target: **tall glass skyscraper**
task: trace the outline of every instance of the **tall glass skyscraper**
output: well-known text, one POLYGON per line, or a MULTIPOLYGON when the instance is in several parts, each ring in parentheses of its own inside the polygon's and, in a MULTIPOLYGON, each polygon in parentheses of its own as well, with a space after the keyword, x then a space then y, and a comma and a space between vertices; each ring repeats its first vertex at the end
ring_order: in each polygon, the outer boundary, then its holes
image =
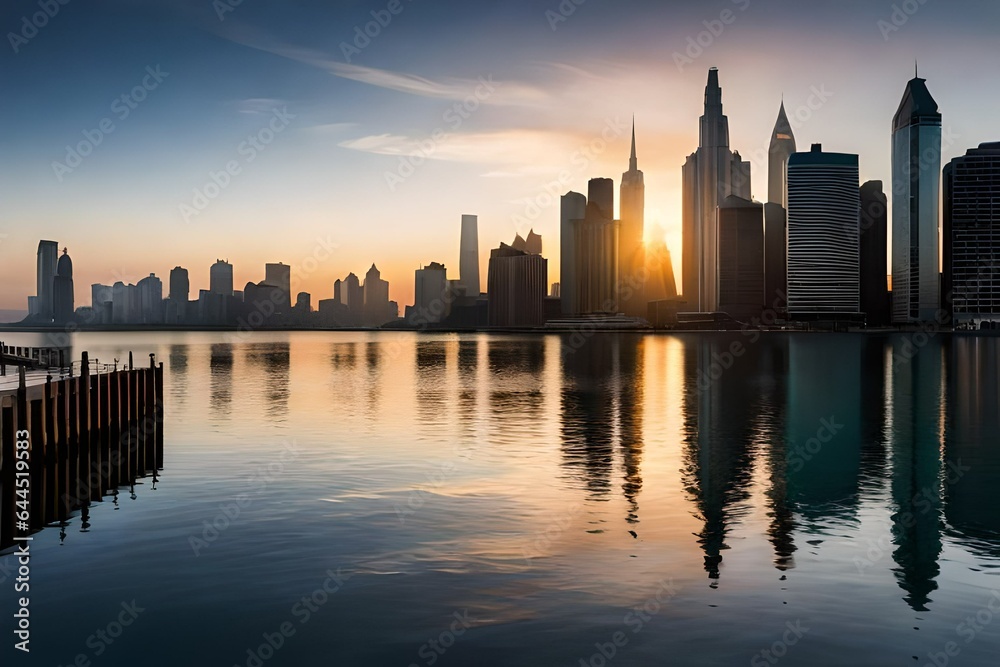
POLYGON ((852 154, 824 153, 820 144, 814 144, 810 153, 793 153, 788 162, 787 274, 788 311, 791 316, 801 318, 833 317, 858 314, 860 309, 859 224, 860 209, 858 156, 852 154))
POLYGON ((54 280, 57 272, 58 250, 58 242, 48 240, 41 240, 38 245, 37 254, 36 295, 37 313, 40 319, 47 321, 52 320, 54 313, 54 280))
POLYGON ((892 281, 893 323, 901 323, 934 320, 940 307, 939 260, 939 195, 941 176, 941 114, 923 79, 915 78, 908 82, 902 100, 893 120, 892 149, 892 281))

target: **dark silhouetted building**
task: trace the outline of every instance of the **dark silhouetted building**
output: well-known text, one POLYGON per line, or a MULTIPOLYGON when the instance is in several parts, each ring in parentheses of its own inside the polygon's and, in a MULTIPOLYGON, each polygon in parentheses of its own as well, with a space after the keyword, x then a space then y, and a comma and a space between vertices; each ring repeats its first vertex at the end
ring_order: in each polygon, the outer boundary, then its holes
POLYGON ((619 222, 614 219, 614 185, 612 179, 596 178, 589 181, 589 198, 584 219, 575 221, 575 245, 576 283, 574 292, 578 301, 579 314, 617 313, 618 307, 618 239, 619 222))
POLYGON ((923 79, 915 78, 907 83, 903 98, 893 120, 892 149, 893 190, 892 279, 893 322, 900 323, 934 320, 940 305, 939 248, 939 192, 941 176, 941 114, 923 79))
POLYGON ((433 262, 423 268, 415 270, 415 286, 414 307, 407 317, 411 324, 417 325, 437 323, 448 316, 453 296, 449 292, 449 284, 447 278, 447 271, 444 264, 433 262))
POLYGON ((37 315, 39 319, 47 322, 53 319, 54 311, 54 280, 57 272, 58 252, 58 242, 48 240, 41 240, 38 245, 37 254, 36 289, 35 312, 30 314, 37 315))
POLYGON ((379 271, 373 263, 366 275, 363 290, 363 324, 367 327, 380 327, 391 319, 389 315, 389 283, 381 279, 379 271))
POLYGON ((576 224, 586 216, 587 202, 586 195, 574 192, 570 192, 561 197, 560 236, 560 296, 563 315, 575 315, 581 312, 577 287, 578 262, 576 245, 577 241, 576 224))
POLYGON ((788 312, 791 317, 817 319, 839 319, 846 315, 857 315, 860 309, 859 268, 859 171, 857 155, 822 152, 821 144, 814 144, 809 153, 795 153, 789 158, 788 171, 787 277, 788 285, 788 312))
POLYGON ((186 321, 188 315, 187 308, 190 295, 190 288, 189 273, 187 269, 177 266, 169 273, 169 284, 168 303, 166 307, 165 319, 168 323, 175 324, 186 321))
POLYGON ((210 269, 210 283, 209 290, 214 293, 229 296, 233 294, 233 266, 226 261, 219 259, 210 269))
POLYGON ((152 273, 148 276, 140 280, 136 285, 139 302, 139 323, 146 324, 163 324, 163 314, 162 281, 152 273))
POLYGON ((944 170, 944 267, 943 282, 946 307, 955 326, 973 326, 984 321, 1000 321, 1000 216, 1000 142, 984 143, 950 162, 944 170))
POLYGON ((723 200, 718 207, 718 245, 719 297, 718 310, 744 322, 760 315, 763 309, 765 288, 764 281, 764 225, 762 204, 731 195, 723 200))
POLYGON ((765 308, 774 311, 774 315, 785 314, 787 307, 787 217, 786 210, 778 203, 766 203, 764 207, 765 239, 765 254, 764 258, 765 278, 765 308))
POLYGON ((499 248, 492 250, 488 270, 488 324, 494 327, 527 327, 542 326, 545 321, 545 304, 547 281, 547 261, 539 254, 501 244, 499 248))
POLYGON ((265 266, 265 283, 276 288, 280 293, 277 297, 276 309, 278 313, 285 313, 290 310, 291 304, 290 271, 291 267, 282 263, 267 263, 265 266))
POLYGON ((633 121, 631 149, 628 172, 623 173, 620 188, 620 222, 618 247, 619 303, 620 309, 627 315, 635 317, 646 317, 646 290, 648 277, 645 272, 644 221, 644 173, 638 169, 634 123, 633 121))
POLYGON ((64 247, 63 254, 58 260, 56 274, 53 280, 52 296, 53 300, 53 320, 58 324, 66 324, 73 316, 75 308, 74 301, 73 267, 71 259, 64 247))
POLYGON ((478 220, 477 215, 463 215, 461 221, 460 260, 459 268, 461 285, 467 297, 478 297, 481 291, 479 263, 478 220))
POLYGON ((716 312, 718 303, 718 248, 716 210, 721 201, 731 194, 747 199, 751 198, 750 163, 743 161, 738 153, 729 151, 729 129, 727 117, 723 113, 722 95, 717 68, 710 68, 705 94, 704 115, 700 118, 699 149, 688 157, 682 171, 683 183, 683 292, 691 311, 716 312))
POLYGON ((879 181, 868 181, 860 187, 861 208, 860 235, 860 286, 861 308, 866 317, 866 324, 871 327, 888 326, 891 322, 891 307, 888 286, 887 252, 888 246, 887 198, 883 191, 883 183, 879 181))

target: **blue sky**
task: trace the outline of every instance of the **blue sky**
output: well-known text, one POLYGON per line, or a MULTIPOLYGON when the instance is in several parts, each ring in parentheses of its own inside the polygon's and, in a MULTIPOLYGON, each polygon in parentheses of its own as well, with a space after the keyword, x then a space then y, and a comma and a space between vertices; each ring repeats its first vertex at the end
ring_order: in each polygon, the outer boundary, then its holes
POLYGON ((482 3, 412 0, 360 2, 165 1, 139 0, 54 3, 37 35, 23 25, 41 10, 39 2, 13 1, 0 10, 0 88, 5 92, 0 127, 0 308, 21 308, 34 289, 34 251, 40 237, 57 240, 73 254, 78 304, 89 304, 89 285, 166 274, 178 263, 191 270, 192 288, 207 287, 209 265, 219 256, 235 263, 237 285, 262 279, 265 261, 284 261, 300 268, 300 288, 329 299, 334 279, 378 265, 402 305, 412 298, 413 268, 437 260, 456 270, 461 214, 479 214, 483 266, 491 248, 532 227, 543 236, 552 282, 558 279, 558 201, 548 193, 585 190, 589 177, 619 177, 627 167, 629 124, 634 113, 647 191, 647 237, 666 237, 680 275, 680 166, 695 146, 707 68, 719 66, 733 147, 753 161, 753 195, 766 196, 766 163, 761 160, 783 94, 801 150, 821 141, 827 150, 860 154, 862 180, 889 179, 889 125, 916 58, 945 118, 945 161, 982 142, 1000 139, 1000 86, 998 82, 1000 4, 984 1, 904 3, 852 0, 830 3, 754 0, 659 2, 587 0, 581 4, 557 1, 482 3), (97 145, 70 170, 52 166, 82 142, 97 145), (378 34, 356 52, 342 47, 379 16, 378 34))

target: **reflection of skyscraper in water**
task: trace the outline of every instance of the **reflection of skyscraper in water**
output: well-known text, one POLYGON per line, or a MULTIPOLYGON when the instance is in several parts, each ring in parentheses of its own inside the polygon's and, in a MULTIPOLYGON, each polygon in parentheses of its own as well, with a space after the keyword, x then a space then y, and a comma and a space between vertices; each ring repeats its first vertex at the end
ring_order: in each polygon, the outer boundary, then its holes
POLYGON ((233 374, 233 345, 228 343, 216 343, 211 345, 209 365, 210 375, 210 409, 215 416, 228 419, 230 414, 232 398, 233 374))
POLYGON ((637 337, 623 336, 620 341, 619 368, 616 394, 619 438, 623 472, 622 492, 628 505, 627 523, 639 524, 639 510, 638 497, 642 488, 643 425, 644 369, 645 337, 637 337))
POLYGON ((793 504, 788 495, 788 470, 789 452, 783 426, 787 417, 788 338, 783 336, 767 342, 759 341, 760 355, 759 367, 762 373, 759 388, 761 399, 760 409, 762 437, 768 448, 764 453, 769 479, 766 493, 769 522, 767 533, 774 550, 774 563, 777 570, 784 571, 795 567, 794 554, 797 550, 794 540, 795 521, 793 504))
POLYGON ((1000 513, 996 509, 997 490, 1000 486, 1000 447, 996 446, 1000 425, 1000 338, 955 337, 946 358, 948 362, 947 383, 949 395, 954 397, 947 407, 949 429, 945 441, 946 473, 954 482, 945 484, 945 515, 949 532, 974 553, 994 559, 1000 558, 1000 513))
POLYGON ((826 336, 795 336, 790 339, 786 436, 788 451, 788 495, 803 518, 806 531, 817 532, 832 522, 853 520, 859 501, 860 447, 861 436, 860 416, 861 350, 863 338, 855 335, 830 334, 826 336))
POLYGON ((269 416, 276 417, 285 415, 288 411, 288 407, 290 376, 290 344, 286 342, 267 343, 253 344, 249 346, 246 355, 249 366, 261 375, 261 379, 253 378, 250 383, 263 388, 263 396, 269 416))
POLYGON ((478 362, 480 342, 479 335, 461 338, 458 343, 458 354, 457 359, 459 384, 458 389, 458 432, 460 436, 471 441, 474 436, 474 427, 478 412, 477 408, 478 398, 478 362))
POLYGON ((170 399, 180 406, 185 404, 188 391, 188 357, 189 353, 187 345, 179 344, 174 344, 169 346, 168 361, 168 368, 172 379, 167 384, 170 389, 170 399))
POLYGON ((725 539, 733 524, 746 512, 753 465, 751 444, 755 439, 755 418, 758 411, 759 393, 754 385, 759 379, 755 367, 757 351, 751 347, 742 357, 728 356, 733 340, 727 337, 705 337, 688 341, 684 355, 685 394, 684 403, 685 444, 683 477, 687 490, 691 495, 704 526, 697 536, 704 553, 705 568, 711 579, 719 579, 722 551, 729 548, 725 539))
POLYGON ((418 414, 421 425, 429 431, 436 433, 448 423, 446 379, 448 344, 445 340, 420 340, 416 341, 415 372, 417 390, 416 394, 418 414))
POLYGON ((895 573, 899 585, 906 593, 904 599, 915 611, 926 611, 931 594, 937 587, 935 580, 940 571, 938 561, 942 547, 940 528, 941 504, 941 440, 946 399, 942 391, 942 349, 940 340, 929 339, 928 344, 906 361, 906 353, 911 339, 907 337, 893 340, 895 362, 892 367, 892 407, 893 413, 891 439, 892 493, 895 509, 892 517, 895 573))
POLYGON ((487 353, 490 379, 490 413, 496 419, 502 439, 509 437, 512 443, 524 437, 523 433, 502 434, 510 419, 523 419, 527 429, 538 423, 542 407, 542 375, 545 359, 545 341, 537 336, 523 339, 515 338, 491 339, 488 343, 487 353))
POLYGON ((563 466, 566 474, 572 481, 582 483, 590 499, 606 499, 611 489, 611 473, 614 451, 612 403, 609 399, 608 391, 615 365, 613 356, 617 351, 611 346, 615 336, 596 335, 586 340, 582 347, 576 348, 572 337, 562 338, 562 378, 561 403, 563 466))

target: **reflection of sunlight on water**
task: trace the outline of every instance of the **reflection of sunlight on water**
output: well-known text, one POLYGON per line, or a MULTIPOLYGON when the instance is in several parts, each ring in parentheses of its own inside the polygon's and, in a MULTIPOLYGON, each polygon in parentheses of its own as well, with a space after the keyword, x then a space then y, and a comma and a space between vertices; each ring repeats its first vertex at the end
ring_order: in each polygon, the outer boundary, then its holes
MULTIPOLYGON (((901 337, 772 335, 751 346, 742 336, 594 336, 575 353, 560 336, 545 337, 354 332, 256 335, 232 345, 213 334, 134 334, 107 347, 103 335, 79 335, 76 345, 104 358, 123 344, 167 360, 167 462, 157 493, 116 514, 94 505, 87 540, 148 558, 141 574, 119 564, 131 588, 155 570, 158 588, 143 591, 179 608, 212 598, 195 587, 209 585, 242 624, 255 627, 242 608, 277 608, 332 563, 356 571, 341 607, 324 609, 326 627, 349 627, 363 645, 379 645, 390 628, 435 628, 429 620, 468 606, 492 634, 462 640, 522 647, 518 665, 544 654, 564 664, 620 624, 624 612, 650 598, 664 577, 675 580, 679 594, 634 645, 635 656, 667 652, 712 657, 755 654, 758 629, 799 617, 813 620, 817 639, 795 648, 804 664, 821 664, 833 638, 873 652, 873 662, 888 664, 914 654, 912 628, 943 637, 954 630, 971 592, 989 589, 1000 568, 1000 513, 993 511, 1000 474, 999 340, 957 337, 932 341, 910 365, 893 365, 901 337), (248 492, 253 502, 203 557, 186 561, 186 538, 225 501, 248 492), (734 341, 746 342, 746 353, 707 387, 698 387, 699 372, 734 341), (275 461, 284 441, 294 441, 299 454, 263 488, 250 490, 247 475, 275 461), (830 417, 844 427, 814 451, 802 450, 830 417), (943 483, 949 460, 971 468, 958 483, 943 483), (860 574, 855 562, 883 537, 884 548, 860 574), (551 657, 579 629, 584 643, 551 657), (929 487, 928 512, 913 498, 929 487), (726 636, 706 638, 722 622, 726 636)), ((72 600, 85 590, 52 574, 72 600)), ((992 655, 983 639, 965 657, 992 655)), ((110 576, 97 567, 94 586, 110 576)), ((303 634, 302 645, 323 641, 303 634)))

